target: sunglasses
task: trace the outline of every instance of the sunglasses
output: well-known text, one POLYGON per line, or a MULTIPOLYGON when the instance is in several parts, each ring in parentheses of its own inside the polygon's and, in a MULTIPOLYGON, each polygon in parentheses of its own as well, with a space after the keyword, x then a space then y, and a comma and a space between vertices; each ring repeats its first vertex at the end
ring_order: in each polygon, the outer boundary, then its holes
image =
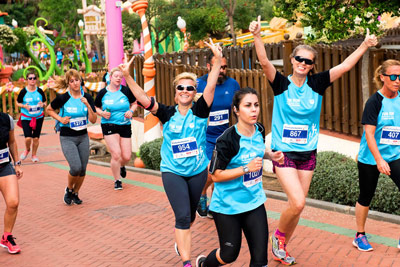
POLYGON ((310 65, 314 64, 314 61, 310 59, 305 58, 298 56, 296 56, 294 57, 296 61, 300 62, 300 63, 304 61, 305 64, 310 65))
POLYGON ((177 90, 182 91, 186 88, 186 91, 195 91, 196 89, 196 87, 191 85, 177 85, 176 88, 177 90))
POLYGON ((28 80, 36 80, 38 78, 34 77, 28 77, 28 80))
POLYGON ((387 74, 381 74, 388 77, 389 77, 391 81, 396 81, 397 77, 399 80, 400 82, 400 75, 396 74, 389 74, 391 75, 387 74))

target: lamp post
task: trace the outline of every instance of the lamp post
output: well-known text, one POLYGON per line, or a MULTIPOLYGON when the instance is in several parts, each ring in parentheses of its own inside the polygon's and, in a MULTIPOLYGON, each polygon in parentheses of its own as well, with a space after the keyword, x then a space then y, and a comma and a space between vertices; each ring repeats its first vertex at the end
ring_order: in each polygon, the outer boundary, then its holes
POLYGON ((189 44, 188 43, 186 31, 186 23, 184 19, 183 19, 179 16, 178 18, 177 25, 180 30, 181 30, 184 35, 184 43, 183 50, 186 52, 188 49, 189 44))
MULTIPOLYGON (((149 29, 147 21, 145 16, 145 12, 148 6, 148 1, 144 0, 135 1, 131 0, 129 1, 132 2, 132 10, 137 13, 138 13, 141 19, 143 33, 144 39, 144 49, 145 47, 144 56, 145 62, 144 60, 143 74, 145 78, 144 85, 144 91, 151 97, 155 97, 155 80, 154 78, 156 73, 154 68, 155 64, 154 62, 152 49, 151 38, 149 29)), ((158 118, 153 115, 149 111, 145 110, 144 113, 144 141, 147 142, 161 137, 161 127, 158 118)))
POLYGON ((90 73, 92 72, 92 68, 91 63, 88 57, 85 45, 83 29, 84 25, 84 22, 81 20, 79 20, 78 25, 80 29, 81 47, 81 51, 80 56, 81 54, 81 60, 83 60, 85 64, 85 73, 90 73))

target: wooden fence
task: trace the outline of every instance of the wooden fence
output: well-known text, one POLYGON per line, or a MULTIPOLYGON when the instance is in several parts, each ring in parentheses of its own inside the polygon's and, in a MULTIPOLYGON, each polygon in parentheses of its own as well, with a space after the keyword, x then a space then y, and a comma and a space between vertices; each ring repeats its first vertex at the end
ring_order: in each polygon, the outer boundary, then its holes
MULTIPOLYGON (((323 99, 320 124, 321 128, 336 132, 361 137, 363 130, 361 119, 364 105, 369 96, 376 91, 372 82, 374 70, 386 59, 400 59, 400 50, 392 49, 381 49, 371 48, 356 65, 328 88, 323 99)), ((229 68, 226 74, 237 80, 242 88, 247 86, 255 88, 260 95, 261 111, 260 121, 266 126, 266 130, 270 131, 271 125, 273 98, 273 93, 267 80, 257 61, 255 49, 251 44, 243 47, 231 48, 224 48, 223 52, 227 59, 229 68)), ((207 73, 206 60, 209 52, 208 48, 186 52, 170 53, 154 56, 156 71, 156 94, 158 101, 170 105, 174 105, 174 91, 172 87, 172 82, 175 76, 184 71, 189 71, 201 76, 207 73)), ((344 61, 357 47, 353 45, 349 46, 335 45, 315 45, 318 55, 315 65, 317 72, 328 70, 344 61)), ((294 47, 302 43, 301 39, 287 40, 274 44, 265 44, 268 57, 275 62, 278 70, 287 76, 293 72, 289 57, 294 47)), ((143 79, 141 75, 143 66, 143 57, 138 56, 135 60, 134 67, 139 85, 143 86, 143 79)))

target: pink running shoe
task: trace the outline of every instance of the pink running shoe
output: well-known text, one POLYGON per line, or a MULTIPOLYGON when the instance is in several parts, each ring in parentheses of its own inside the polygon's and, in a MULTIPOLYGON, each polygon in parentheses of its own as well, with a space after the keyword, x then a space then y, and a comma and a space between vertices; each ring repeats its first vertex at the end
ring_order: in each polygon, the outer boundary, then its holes
POLYGON ((36 156, 32 156, 32 162, 35 162, 33 163, 38 162, 39 162, 39 158, 35 155, 36 156))
POLYGON ((30 152, 26 150, 20 155, 20 159, 23 160, 25 160, 27 157, 29 153, 30 152))
POLYGON ((0 242, 0 246, 8 249, 8 252, 11 254, 16 254, 20 252, 21 251, 18 245, 15 243, 14 238, 12 235, 8 235, 6 240, 3 235, 0 242))

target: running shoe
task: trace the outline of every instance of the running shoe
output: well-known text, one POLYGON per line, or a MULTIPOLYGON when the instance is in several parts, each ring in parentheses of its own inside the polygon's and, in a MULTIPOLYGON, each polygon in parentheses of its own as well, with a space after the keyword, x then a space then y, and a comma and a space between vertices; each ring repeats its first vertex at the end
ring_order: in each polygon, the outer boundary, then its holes
POLYGON ((207 218, 212 219, 213 219, 213 216, 209 209, 209 207, 207 207, 207 218))
POLYGON ((206 259, 206 256, 202 255, 199 255, 196 260, 196 267, 202 267, 206 259))
POLYGON ((207 217, 207 196, 203 195, 200 198, 197 209, 197 212, 198 216, 203 218, 207 217))
POLYGON ((65 204, 70 205, 72 204, 73 191, 68 189, 68 186, 65 190, 65 192, 64 199, 63 199, 65 204))
POLYGON ((292 265, 296 264, 295 258, 290 256, 289 254, 286 250, 285 243, 285 237, 277 236, 274 234, 271 235, 272 253, 274 260, 278 261, 285 265, 292 265))
POLYGON ((23 160, 25 160, 27 157, 29 153, 30 152, 26 150, 20 155, 20 159, 23 160))
POLYGON ((8 235, 6 240, 3 235, 0 242, 0 246, 6 248, 10 254, 15 254, 20 252, 21 251, 19 246, 15 243, 14 239, 15 239, 12 235, 8 235))
POLYGON ((372 251, 373 249, 371 245, 369 243, 366 235, 359 234, 358 237, 356 234, 355 238, 352 243, 358 250, 363 251, 372 251))
POLYGON ((178 256, 180 256, 180 254, 178 248, 177 243, 175 243, 174 246, 175 251, 178 256))
POLYGON ((192 264, 190 263, 188 263, 183 266, 185 267, 192 267, 192 264))
POLYGON ((114 186, 114 190, 122 190, 123 189, 122 186, 122 182, 120 180, 116 180, 114 186))
POLYGON ((33 163, 38 162, 39 162, 39 158, 35 155, 36 156, 32 156, 32 162, 35 162, 33 163))
POLYGON ((126 170, 125 165, 124 167, 123 165, 120 169, 120 174, 121 178, 126 178, 126 173, 127 175, 126 170))
POLYGON ((72 196, 72 202, 76 204, 77 205, 78 205, 82 204, 82 200, 78 197, 78 193, 73 193, 72 196))

